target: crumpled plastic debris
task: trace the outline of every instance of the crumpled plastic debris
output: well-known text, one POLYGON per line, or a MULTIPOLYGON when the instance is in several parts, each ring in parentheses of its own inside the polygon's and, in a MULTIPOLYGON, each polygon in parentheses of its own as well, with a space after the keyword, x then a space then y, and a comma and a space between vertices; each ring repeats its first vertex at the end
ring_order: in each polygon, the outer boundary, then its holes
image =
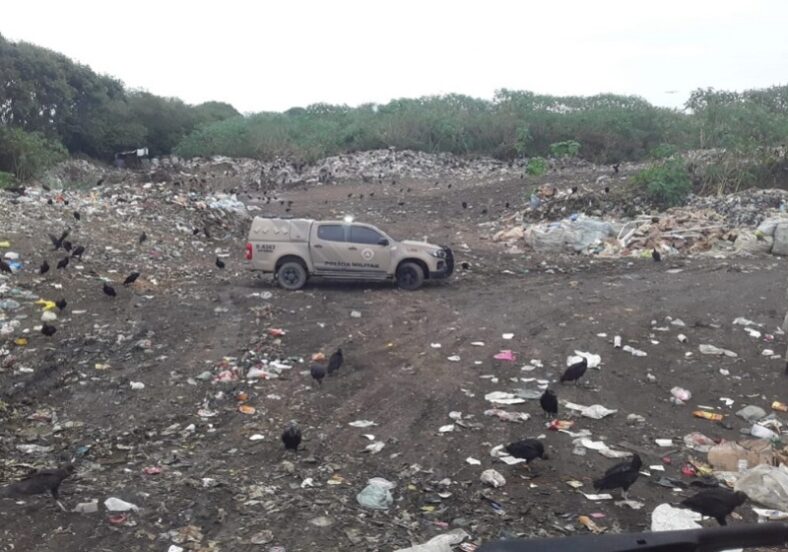
POLYGON ((395 552, 452 552, 452 546, 459 544, 470 536, 464 529, 456 529, 455 530, 436 536, 425 543, 395 550, 395 552))
POLYGON ((504 486, 506 482, 505 478, 498 472, 493 469, 488 469, 483 471, 479 479, 484 483, 494 488, 496 488, 504 486))
POLYGON ((111 497, 104 500, 104 505, 107 510, 111 512, 118 512, 139 511, 139 507, 134 504, 115 497, 111 497))
POLYGON ((717 347, 713 345, 707 344, 699 344, 699 350, 701 354, 723 356, 734 358, 738 357, 738 354, 730 350, 717 347))
POLYGON ((585 406, 569 402, 567 402, 563 405, 568 409, 578 411, 582 416, 594 419, 601 419, 610 415, 614 414, 619 411, 617 410, 608 409, 602 405, 597 404, 589 406, 585 406))
POLYGON ((774 466, 762 464, 749 469, 740 476, 734 486, 734 490, 744 492, 752 501, 768 507, 788 512, 788 465, 774 466))
POLYGON ((499 409, 489 409, 484 411, 484 415, 489 416, 494 416, 504 421, 520 423, 526 421, 530 418, 530 414, 526 413, 520 412, 507 411, 499 409))
POLYGON ((580 362, 584 358, 587 360, 588 368, 598 368, 601 364, 601 356, 593 353, 575 350, 573 356, 569 356, 567 359, 566 365, 569 366, 575 363, 580 362))
POLYGON ((360 492, 356 496, 357 502, 363 507, 378 510, 387 510, 393 503, 393 498, 388 487, 383 485, 378 482, 371 482, 360 492))
POLYGON ((512 393, 508 392, 499 391, 496 391, 485 394, 485 400, 495 404, 502 404, 507 405, 524 403, 525 399, 519 397, 512 393))

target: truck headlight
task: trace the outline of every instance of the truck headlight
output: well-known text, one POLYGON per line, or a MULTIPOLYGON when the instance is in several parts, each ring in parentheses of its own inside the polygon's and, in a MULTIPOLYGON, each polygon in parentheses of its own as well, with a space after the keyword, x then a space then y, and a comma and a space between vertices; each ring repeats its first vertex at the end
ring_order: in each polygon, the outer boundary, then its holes
POLYGON ((446 253, 444 249, 437 249, 430 254, 433 256, 442 259, 446 257, 446 253))

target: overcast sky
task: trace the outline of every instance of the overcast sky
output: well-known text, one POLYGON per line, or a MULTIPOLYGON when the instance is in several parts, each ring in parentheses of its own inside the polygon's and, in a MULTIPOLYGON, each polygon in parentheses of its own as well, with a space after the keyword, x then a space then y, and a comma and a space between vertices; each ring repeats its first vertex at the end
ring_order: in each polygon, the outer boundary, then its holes
POLYGON ((243 112, 284 109, 319 102, 354 104, 453 92, 488 98, 499 88, 522 89, 557 95, 589 95, 604 92, 639 95, 658 105, 681 106, 691 91, 699 87, 740 90, 788 83, 788 0, 663 0, 659 2, 587 0, 553 2, 480 0, 254 1, 250 0, 94 2, 79 0, 17 0, 4 3, 0 31, 7 39, 28 41, 60 52, 101 72, 118 77, 129 86, 195 103, 210 100, 227 101, 243 112))

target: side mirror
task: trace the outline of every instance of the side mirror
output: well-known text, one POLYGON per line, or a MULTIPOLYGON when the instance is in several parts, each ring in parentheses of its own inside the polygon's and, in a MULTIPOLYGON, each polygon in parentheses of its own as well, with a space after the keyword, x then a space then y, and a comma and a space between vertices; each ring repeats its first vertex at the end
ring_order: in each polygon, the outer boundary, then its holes
POLYGON ((390 245, 389 240, 385 238, 381 238, 378 242, 378 245, 383 246, 388 246, 390 245))

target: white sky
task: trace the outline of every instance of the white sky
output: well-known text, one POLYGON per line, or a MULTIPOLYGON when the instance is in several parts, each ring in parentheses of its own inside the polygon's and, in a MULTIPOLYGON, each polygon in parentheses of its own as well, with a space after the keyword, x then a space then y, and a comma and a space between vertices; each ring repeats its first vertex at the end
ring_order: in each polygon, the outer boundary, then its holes
POLYGON ((178 1, 172 0, 117 2, 74 0, 12 0, 3 4, 0 32, 7 39, 28 41, 63 53, 97 71, 116 76, 132 87, 194 103, 210 100, 227 101, 243 112, 284 109, 321 102, 355 105, 366 102, 384 103, 393 98, 456 92, 489 99, 498 88, 520 89, 556 95, 588 95, 604 92, 641 95, 656 105, 681 106, 692 90, 701 87, 741 90, 788 83, 788 2, 780 0, 664 0, 660 1, 564 0, 554 2, 481 0, 396 0, 178 1))

